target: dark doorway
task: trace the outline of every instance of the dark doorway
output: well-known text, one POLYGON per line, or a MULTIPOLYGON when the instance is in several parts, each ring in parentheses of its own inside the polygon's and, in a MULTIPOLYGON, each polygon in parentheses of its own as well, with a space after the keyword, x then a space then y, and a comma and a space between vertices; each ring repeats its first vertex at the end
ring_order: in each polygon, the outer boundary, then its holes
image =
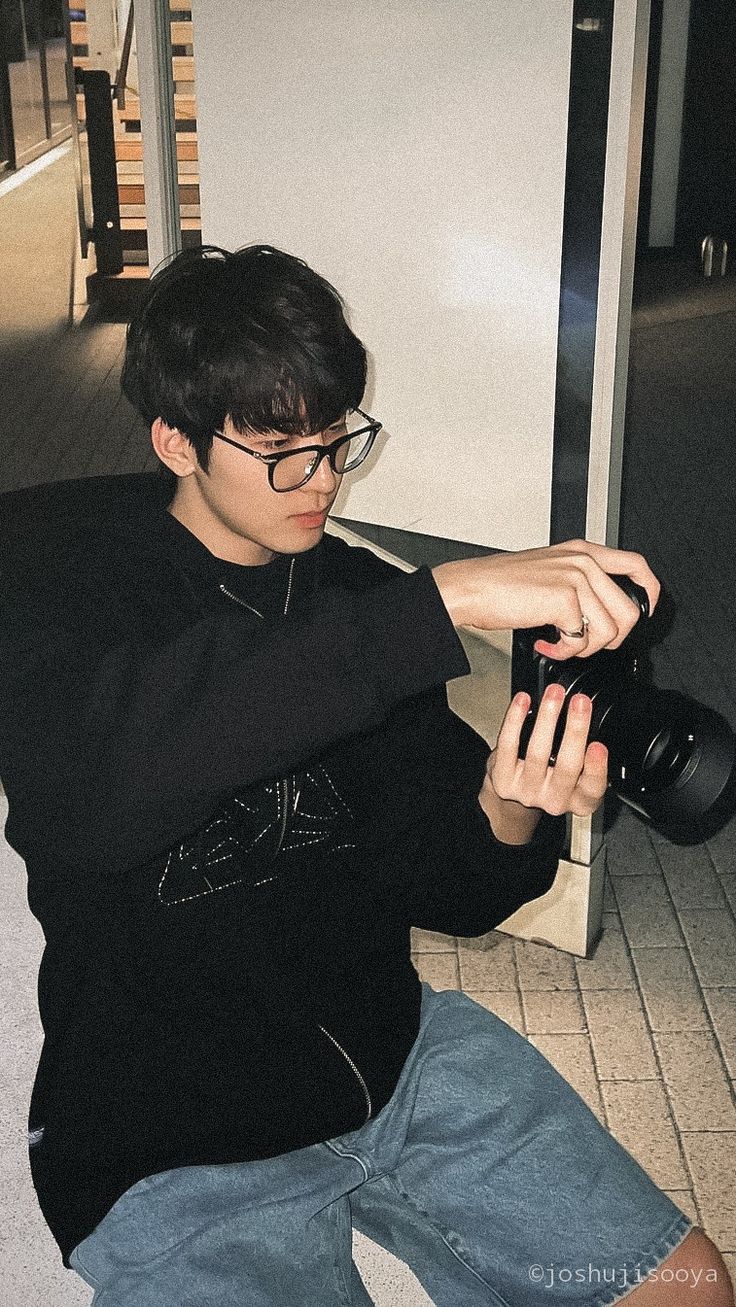
POLYGON ((683 117, 675 242, 682 255, 698 255, 703 238, 711 234, 734 245, 736 241, 736 7, 731 0, 698 0, 690 6, 688 50, 683 117))
POLYGON ((725 240, 730 248, 727 262, 733 269, 736 250, 736 7, 731 0, 652 0, 637 245, 638 258, 672 258, 699 266, 703 240, 712 235, 718 252, 725 240))

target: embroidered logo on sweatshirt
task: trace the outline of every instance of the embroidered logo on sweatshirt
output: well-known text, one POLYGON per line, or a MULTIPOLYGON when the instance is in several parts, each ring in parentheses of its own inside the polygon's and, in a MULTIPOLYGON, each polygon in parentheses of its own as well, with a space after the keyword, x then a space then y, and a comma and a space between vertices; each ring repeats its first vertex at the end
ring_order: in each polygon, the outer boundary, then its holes
POLYGON ((319 763, 305 772, 243 791, 232 798, 209 823, 170 852, 158 888, 158 900, 165 905, 178 904, 240 884, 256 887, 276 880, 288 863, 281 860, 314 848, 326 857, 355 846, 349 838, 353 823, 353 814, 324 768, 319 763))

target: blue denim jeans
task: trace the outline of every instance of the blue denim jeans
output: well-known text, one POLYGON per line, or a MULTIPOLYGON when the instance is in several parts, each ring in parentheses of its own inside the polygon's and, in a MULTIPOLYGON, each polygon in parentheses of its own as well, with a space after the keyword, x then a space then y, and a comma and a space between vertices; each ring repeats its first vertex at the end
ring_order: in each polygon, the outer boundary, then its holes
POLYGON ((372 1304, 350 1256, 353 1226, 409 1264, 438 1307, 541 1307, 550 1301, 601 1306, 627 1295, 685 1237, 691 1223, 655 1185, 541 1055, 506 1024, 458 992, 436 993, 424 986, 421 1028, 392 1099, 368 1125, 335 1139, 268 1160, 220 1166, 183 1167, 144 1179, 123 1195, 93 1233, 72 1252, 71 1265, 95 1290, 94 1307, 355 1307, 372 1304))

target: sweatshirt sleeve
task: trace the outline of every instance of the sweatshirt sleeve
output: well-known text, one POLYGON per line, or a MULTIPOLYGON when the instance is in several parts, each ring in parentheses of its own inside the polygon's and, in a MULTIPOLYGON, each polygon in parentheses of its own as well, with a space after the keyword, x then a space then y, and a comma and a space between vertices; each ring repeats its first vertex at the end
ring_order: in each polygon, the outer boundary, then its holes
POLYGON ((565 835, 566 819, 543 815, 530 843, 514 846, 498 841, 478 800, 490 747, 482 737, 449 709, 444 687, 416 700, 413 774, 409 786, 402 790, 399 776, 384 778, 389 795, 382 818, 394 832, 389 854, 402 869, 410 924, 419 928, 468 937, 486 933, 526 902, 543 894, 552 886, 565 835))
POLYGON ((23 857, 38 856, 69 868, 81 863, 114 873, 156 856, 205 822, 224 793, 295 769, 337 742, 374 727, 403 699, 469 671, 468 663, 428 567, 357 593, 335 587, 322 590, 309 613, 254 632, 247 615, 234 605, 200 619, 163 643, 125 642, 85 628, 73 606, 55 603, 52 618, 36 594, 7 600, 0 625, 0 770, 11 806, 6 836, 23 857))
POLYGON ((410 922, 415 927, 469 938, 487 933, 527 902, 549 891, 554 880, 565 834, 565 819, 543 816, 531 841, 525 845, 508 845, 497 840, 484 813, 476 799, 466 793, 433 809, 431 822, 406 833, 402 851, 411 864, 410 922))

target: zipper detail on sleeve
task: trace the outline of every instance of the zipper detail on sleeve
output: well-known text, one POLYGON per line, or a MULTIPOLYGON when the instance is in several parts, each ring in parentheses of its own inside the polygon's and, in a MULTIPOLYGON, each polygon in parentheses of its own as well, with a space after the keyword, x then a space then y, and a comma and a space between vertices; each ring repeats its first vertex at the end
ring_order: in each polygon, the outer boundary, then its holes
POLYGON ((318 1025, 318 1028, 332 1044, 343 1057, 354 1074, 361 1088, 365 1101, 367 1110, 366 1121, 370 1120, 373 1108, 369 1090, 365 1081, 354 1061, 346 1051, 330 1032, 323 1025, 318 1025))

